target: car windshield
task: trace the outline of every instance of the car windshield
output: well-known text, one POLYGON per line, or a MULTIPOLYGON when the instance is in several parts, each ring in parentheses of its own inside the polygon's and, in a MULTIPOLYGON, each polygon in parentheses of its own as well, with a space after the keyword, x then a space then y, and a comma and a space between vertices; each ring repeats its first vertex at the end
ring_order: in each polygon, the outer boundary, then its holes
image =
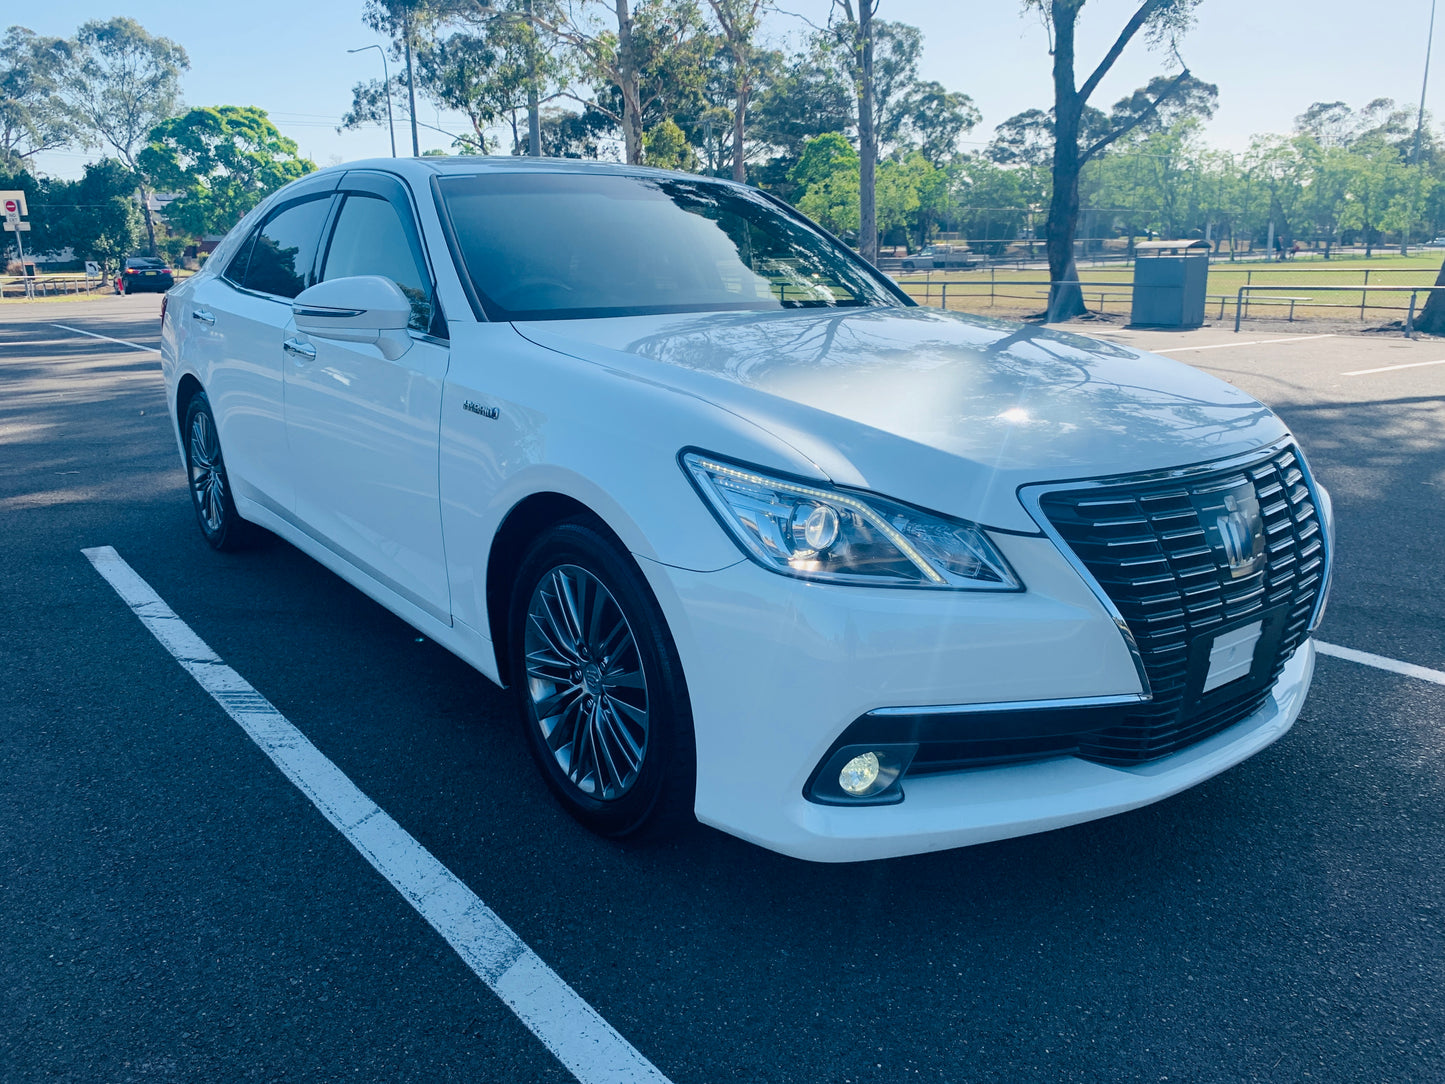
POLYGON ((446 177, 438 182, 465 269, 489 318, 504 320, 561 319, 722 310, 752 310, 901 304, 883 282, 821 233, 748 190, 699 179, 622 175, 518 173, 446 177))
POLYGON ((166 266, 162 259, 150 257, 136 257, 127 259, 126 265, 128 269, 160 269, 166 266))

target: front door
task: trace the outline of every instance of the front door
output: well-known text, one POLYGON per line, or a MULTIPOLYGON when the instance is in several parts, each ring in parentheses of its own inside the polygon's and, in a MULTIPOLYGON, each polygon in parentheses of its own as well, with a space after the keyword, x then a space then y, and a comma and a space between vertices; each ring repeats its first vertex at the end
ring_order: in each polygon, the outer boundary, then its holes
POLYGON ((321 266, 321 280, 377 274, 392 279, 413 301, 411 344, 400 357, 390 361, 375 344, 342 342, 287 329, 284 366, 287 435, 296 493, 296 516, 305 530, 351 563, 437 619, 450 623, 450 605, 441 529, 438 477, 438 439, 442 392, 449 359, 448 343, 433 334, 433 292, 409 206, 373 192, 346 191, 321 266))

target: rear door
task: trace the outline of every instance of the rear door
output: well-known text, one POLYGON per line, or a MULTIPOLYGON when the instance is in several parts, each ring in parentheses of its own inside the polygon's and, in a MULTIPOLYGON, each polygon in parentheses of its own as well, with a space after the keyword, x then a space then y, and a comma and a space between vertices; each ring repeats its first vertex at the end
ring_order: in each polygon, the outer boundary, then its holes
POLYGON ((293 489, 286 449, 282 345, 290 318, 290 299, 314 281, 317 248, 332 205, 334 175, 269 209, 265 219, 243 243, 221 276, 206 276, 192 295, 187 329, 209 364, 205 382, 235 493, 285 516, 291 512, 293 489))
POLYGON ((413 302, 409 349, 396 360, 388 360, 374 344, 337 341, 289 329, 285 368, 286 434, 296 493, 296 513, 304 528, 340 555, 437 619, 450 623, 450 605, 442 540, 438 482, 438 439, 442 390, 449 359, 446 326, 435 303, 434 281, 406 188, 391 175, 358 171, 344 176, 337 192, 341 201, 318 264, 320 281, 360 275, 381 275, 394 281, 413 302))

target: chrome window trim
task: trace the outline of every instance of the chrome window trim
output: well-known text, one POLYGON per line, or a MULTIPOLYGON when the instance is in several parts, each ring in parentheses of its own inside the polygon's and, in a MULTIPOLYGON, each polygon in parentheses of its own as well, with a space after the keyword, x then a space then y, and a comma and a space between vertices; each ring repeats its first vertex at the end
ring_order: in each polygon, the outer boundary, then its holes
MULTIPOLYGON (((1135 485, 1144 487, 1163 482, 1186 481, 1197 476, 1236 469, 1271 458, 1292 445, 1302 466, 1305 459, 1293 435, 1287 433, 1284 437, 1253 450, 1220 459, 1179 467, 1147 472, 1026 485, 1019 488, 1018 495, 1026 510, 1071 566, 1087 585, 1114 622, 1133 659, 1146 701, 1153 699, 1152 689, 1137 641, 1116 605, 1041 509, 1042 500, 1047 494, 1135 485)), ((1318 510, 1319 504, 1312 476, 1306 466, 1301 470, 1318 510)), ((1326 541, 1326 573, 1328 569, 1328 545, 1326 541)))

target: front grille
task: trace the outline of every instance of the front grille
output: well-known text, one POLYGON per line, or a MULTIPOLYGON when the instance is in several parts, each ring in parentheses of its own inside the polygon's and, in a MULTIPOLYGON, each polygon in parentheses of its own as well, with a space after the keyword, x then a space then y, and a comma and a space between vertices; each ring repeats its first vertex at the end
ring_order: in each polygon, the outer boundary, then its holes
POLYGON ((1167 480, 1112 478, 1084 489, 1050 492, 1040 499, 1042 511, 1115 605, 1135 638, 1153 696, 1151 702, 1124 711, 1117 725, 1082 736, 1077 755, 1104 763, 1132 764, 1165 756, 1222 730, 1260 709, 1291 654, 1305 637, 1323 584, 1325 552, 1319 515, 1296 450, 1289 447, 1251 463, 1167 480), (1200 657, 1216 634, 1256 621, 1264 622, 1251 674, 1204 694, 1200 657), (1239 541, 1228 539, 1228 523, 1209 524, 1226 493, 1230 502, 1253 493, 1264 528, 1264 544, 1247 575, 1231 574, 1230 545, 1238 554, 1239 541))

